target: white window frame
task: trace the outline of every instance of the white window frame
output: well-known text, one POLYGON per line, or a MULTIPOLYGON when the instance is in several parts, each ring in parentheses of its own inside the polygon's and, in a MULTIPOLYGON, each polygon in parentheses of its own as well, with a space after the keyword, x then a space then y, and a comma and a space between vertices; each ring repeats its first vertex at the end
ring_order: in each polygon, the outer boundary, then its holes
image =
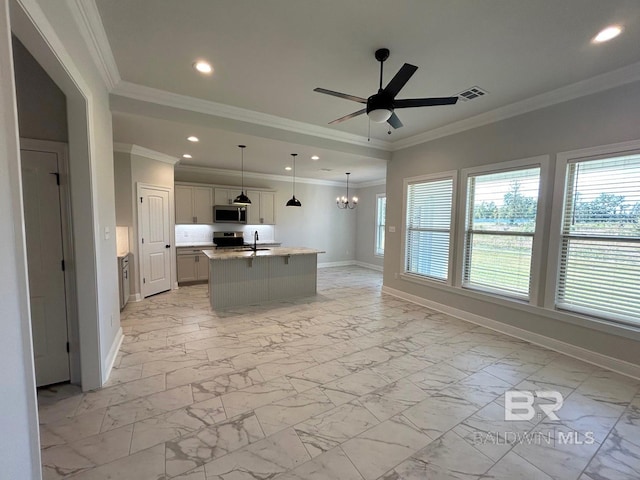
POLYGON ((550 155, 545 155, 485 165, 461 170, 461 183, 464 187, 461 194, 461 204, 465 206, 458 219, 458 230, 461 234, 457 236, 456 249, 459 254, 456 259, 456 279, 455 286, 461 289, 499 297, 518 302, 527 303, 533 305, 539 305, 540 299, 540 286, 542 271, 542 250, 545 242, 543 237, 546 212, 550 204, 548 186, 550 182, 550 155), (488 288, 463 286, 464 274, 466 232, 466 221, 468 200, 468 178, 473 176, 519 170, 540 167, 540 180, 536 218, 536 225, 533 235, 529 293, 528 299, 499 290, 488 288))
POLYGON ((571 162, 602 159, 627 155, 640 155, 640 141, 637 140, 562 152, 558 153, 556 157, 556 167, 553 200, 554 207, 551 218, 551 228, 547 266, 546 285, 544 299, 544 308, 572 315, 583 315, 590 318, 609 322, 613 322, 617 325, 631 325, 636 328, 638 323, 632 323, 622 317, 607 313, 597 317, 591 312, 574 310, 568 311, 556 307, 556 294, 559 278, 559 269, 561 256, 562 232, 562 221, 566 188, 567 165, 571 162))
POLYGON ((456 235, 455 229, 456 225, 457 187, 458 171, 454 170, 433 174, 405 178, 403 181, 402 239, 403 252, 401 258, 402 264, 400 269, 402 278, 408 280, 426 284, 448 285, 453 286, 455 241, 456 235), (449 244, 449 254, 447 274, 447 280, 442 280, 423 276, 406 271, 407 257, 407 201, 409 184, 452 179, 452 191, 451 214, 449 244))
POLYGON ((382 225, 378 223, 379 218, 379 205, 380 199, 384 198, 386 199, 386 193, 380 193, 376 194, 375 207, 375 219, 374 223, 375 227, 374 236, 374 255, 378 257, 384 257, 384 248, 382 248, 382 253, 380 253, 379 242, 379 235, 380 227, 383 226, 383 233, 385 237, 385 245, 386 243, 386 210, 385 213, 385 220, 382 225))

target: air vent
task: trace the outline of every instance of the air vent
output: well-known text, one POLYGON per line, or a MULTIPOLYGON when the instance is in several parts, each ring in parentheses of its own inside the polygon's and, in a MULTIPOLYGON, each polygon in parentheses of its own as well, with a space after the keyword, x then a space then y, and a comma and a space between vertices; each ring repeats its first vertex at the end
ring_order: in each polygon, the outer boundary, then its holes
POLYGON ((325 172, 329 172, 333 170, 332 169, 326 168, 321 168, 320 170, 325 172))
POLYGON ((457 95, 461 100, 466 101, 474 99, 488 94, 487 91, 477 86, 473 86, 461 92, 457 95))

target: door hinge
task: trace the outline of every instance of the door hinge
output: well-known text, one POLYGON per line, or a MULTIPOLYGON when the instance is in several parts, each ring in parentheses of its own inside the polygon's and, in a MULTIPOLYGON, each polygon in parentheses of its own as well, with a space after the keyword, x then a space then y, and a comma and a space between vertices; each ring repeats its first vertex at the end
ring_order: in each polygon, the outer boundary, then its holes
POLYGON ((70 346, 69 342, 66 342, 66 350, 68 354, 70 351, 70 346))
POLYGON ((146 284, 146 278, 143 278, 143 284, 146 284))
POLYGON ((143 197, 140 197, 140 202, 143 203, 143 197))
POLYGON ((144 244, 144 238, 142 238, 142 242, 140 243, 144 244))
POLYGON ((49 174, 57 176, 56 177, 56 182, 59 187, 60 184, 60 174, 57 172, 52 172, 49 174))
POLYGON ((62 271, 65 271, 65 262, 64 258, 61 262, 61 265, 62 271))

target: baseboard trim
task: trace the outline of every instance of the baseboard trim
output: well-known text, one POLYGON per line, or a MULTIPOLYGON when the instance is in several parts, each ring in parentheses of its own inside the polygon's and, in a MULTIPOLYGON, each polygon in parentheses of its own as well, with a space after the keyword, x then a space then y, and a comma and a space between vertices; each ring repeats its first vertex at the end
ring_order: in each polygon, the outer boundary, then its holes
POLYGON ((128 301, 131 302, 135 302, 133 303, 140 302, 142 299, 141 294, 137 293, 135 294, 130 294, 129 299, 128 301))
POLYGON ((327 268, 334 267, 347 266, 354 265, 355 260, 348 260, 348 261, 326 262, 316 264, 318 268, 327 268))
POLYGON ((387 286, 382 286, 382 292, 426 307, 454 317, 528 342, 563 354, 635 379, 640 379, 640 366, 623 360, 618 359, 558 340, 532 332, 452 307, 419 297, 387 286))
POLYGON ((328 262, 322 263, 318 263, 317 268, 325 268, 347 266, 358 266, 382 272, 384 267, 376 265, 358 261, 354 260, 348 260, 346 261, 328 262))
POLYGON ((102 385, 105 385, 108 380, 112 370, 118 353, 124 338, 122 327, 120 327, 117 332, 116 336, 105 361, 106 368, 103 371, 102 385))
POLYGON ((363 262, 359 261, 354 261, 354 265, 374 270, 381 272, 383 271, 383 267, 378 265, 363 262))

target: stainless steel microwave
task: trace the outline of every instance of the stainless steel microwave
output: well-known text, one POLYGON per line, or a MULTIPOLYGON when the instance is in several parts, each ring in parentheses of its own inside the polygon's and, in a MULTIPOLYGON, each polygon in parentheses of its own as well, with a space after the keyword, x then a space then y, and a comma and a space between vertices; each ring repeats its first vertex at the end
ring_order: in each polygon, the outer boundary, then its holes
POLYGON ((234 223, 247 224, 247 209, 245 206, 229 205, 215 205, 213 208, 213 214, 214 222, 219 223, 234 223))

